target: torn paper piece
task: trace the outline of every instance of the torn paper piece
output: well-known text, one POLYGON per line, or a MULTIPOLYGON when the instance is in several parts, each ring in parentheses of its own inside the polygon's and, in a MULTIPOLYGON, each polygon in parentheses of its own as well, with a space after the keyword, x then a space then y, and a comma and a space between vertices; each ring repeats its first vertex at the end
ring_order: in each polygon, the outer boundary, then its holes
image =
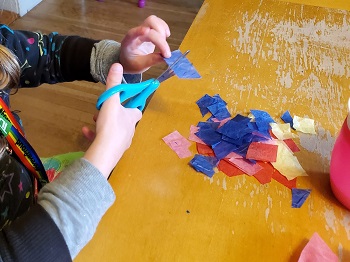
POLYGON ((309 118, 303 118, 296 116, 294 116, 293 121, 293 126, 295 129, 296 130, 305 133, 312 134, 316 134, 314 120, 309 118))
POLYGON ((271 116, 266 111, 260 110, 252 110, 254 109, 250 110, 251 114, 253 115, 255 120, 258 119, 262 120, 267 123, 270 124, 268 123, 273 123, 275 122, 271 116))
POLYGON ((232 151, 237 150, 238 146, 235 145, 227 142, 225 141, 221 141, 213 145, 212 146, 213 152, 214 150, 215 155, 219 160, 228 157, 226 156, 232 152, 232 151))
POLYGON ((190 79, 197 78, 201 78, 201 77, 190 61, 184 56, 180 50, 173 50, 170 58, 164 58, 165 61, 169 67, 173 65, 174 61, 175 62, 177 63, 172 67, 172 71, 180 78, 192 78, 190 79))
POLYGON ((242 175, 245 173, 227 160, 225 159, 223 159, 219 161, 218 167, 219 171, 223 172, 225 174, 230 177, 235 176, 242 175))
POLYGON ((236 122, 240 122, 248 124, 251 120, 251 118, 244 116, 240 114, 238 114, 233 118, 231 119, 236 122))
POLYGON ((202 155, 213 156, 215 156, 214 151, 212 150, 210 146, 204 144, 198 143, 196 143, 197 152, 202 155))
POLYGON ((323 240, 323 239, 316 233, 315 232, 301 253, 298 262, 311 262, 315 261, 332 262, 339 262, 338 258, 323 240))
POLYGON ((215 118, 221 121, 222 120, 226 119, 231 117, 231 115, 227 109, 226 107, 227 103, 217 94, 212 97, 206 94, 196 102, 199 108, 202 115, 203 116, 207 114, 210 111, 212 115, 210 119, 215 118))
POLYGON ((291 115, 288 110, 282 114, 281 118, 285 123, 289 123, 291 127, 291 128, 295 128, 293 126, 293 119, 291 115))
POLYGON ((218 160, 214 157, 207 156, 203 156, 198 154, 196 154, 189 164, 197 171, 202 173, 208 176, 208 177, 212 177, 213 176, 215 172, 214 169, 217 165, 218 164, 218 160))
POLYGON ((189 145, 190 147, 191 143, 177 131, 175 131, 171 133, 163 138, 163 140, 179 157, 180 158, 186 158, 192 156, 192 154, 190 150, 189 149, 189 145))
POLYGON ((283 141, 289 148, 293 153, 301 151, 300 150, 300 149, 294 141, 293 139, 287 139, 283 140, 283 141))
POLYGON ((278 145, 261 143, 259 142, 253 142, 249 145, 248 150, 246 156, 247 159, 251 159, 256 160, 271 162, 275 162, 277 157, 278 145))
MULTIPOLYGON (((221 140, 221 134, 215 131, 217 130, 213 128, 209 125, 205 126, 201 126, 199 129, 199 131, 194 134, 201 139, 206 145, 210 145, 211 146, 216 144, 220 142, 221 140)), ((217 124, 219 124, 218 122, 217 124)))
POLYGON ((274 171, 274 167, 269 163, 265 162, 260 162, 259 160, 258 164, 263 167, 262 168, 262 169, 255 174, 254 175, 255 178, 262 184, 270 183, 272 178, 272 175, 274 171))
POLYGON ((277 157, 276 162, 271 163, 275 168, 276 169, 289 180, 291 180, 297 177, 302 176, 307 176, 306 172, 305 171, 300 164, 298 160, 289 149, 282 141, 276 141, 278 145, 277 157))
POLYGON ((231 116, 227 108, 226 109, 226 105, 220 103, 216 103, 207 107, 208 109, 216 119, 221 120, 223 120, 230 117, 231 116))
POLYGON ((199 127, 192 125, 190 127, 190 134, 188 138, 188 140, 198 143, 203 144, 205 144, 205 142, 200 139, 197 135, 194 134, 199 131, 199 127))
POLYGON ((256 125, 257 125, 259 131, 263 133, 266 133, 270 128, 270 123, 275 123, 275 122, 272 118, 266 111, 258 110, 250 110, 254 117, 256 125))
POLYGON ((272 130, 269 130, 270 135, 272 139, 277 139, 277 137, 273 134, 272 130))
POLYGON ((234 158, 244 158, 242 156, 234 152, 229 153, 226 157, 227 159, 234 158))
POLYGON ((288 188, 293 189, 291 188, 296 188, 296 186, 297 178, 291 179, 293 180, 289 180, 278 171, 279 170, 274 169, 274 172, 272 174, 272 178, 281 184, 287 187, 288 188))
POLYGON ((215 122, 219 122, 220 123, 218 127, 218 128, 222 126, 228 121, 232 118, 229 117, 227 118, 226 118, 222 120, 217 119, 215 118, 211 118, 211 121, 215 122))
POLYGON ((207 107, 210 106, 213 102, 213 98, 207 94, 204 95, 204 96, 199 99, 196 103, 198 106, 203 117, 204 116, 209 112, 209 111, 207 107))
MULTIPOLYGON (((248 124, 243 121, 237 122, 232 119, 228 121, 224 124, 224 125, 217 129, 217 132, 230 138, 238 141, 246 135, 252 133, 252 130, 246 125, 248 124)), ((237 144, 236 142, 237 145, 243 144, 241 143, 237 144)))
POLYGON ((285 124, 270 123, 271 129, 272 132, 275 137, 280 140, 288 139, 298 137, 294 134, 293 134, 289 123, 285 124))
POLYGON ((255 163, 252 163, 242 158, 240 159, 235 158, 231 158, 230 157, 229 162, 233 164, 241 170, 246 174, 251 176, 255 174, 261 170, 262 168, 259 164, 255 163))
POLYGON ((207 95, 203 96, 200 100, 197 101, 197 105, 199 106, 201 110, 202 116, 204 116, 203 113, 209 111, 213 114, 211 118, 215 118, 219 120, 223 120, 231 117, 231 115, 228 111, 226 107, 227 103, 221 98, 219 94, 217 94, 212 97, 211 97, 207 95), (206 107, 204 110, 204 106, 206 107))
POLYGON ((311 190, 309 189, 303 189, 293 188, 292 191, 292 208, 300 208, 304 203, 307 198, 310 194, 311 190))

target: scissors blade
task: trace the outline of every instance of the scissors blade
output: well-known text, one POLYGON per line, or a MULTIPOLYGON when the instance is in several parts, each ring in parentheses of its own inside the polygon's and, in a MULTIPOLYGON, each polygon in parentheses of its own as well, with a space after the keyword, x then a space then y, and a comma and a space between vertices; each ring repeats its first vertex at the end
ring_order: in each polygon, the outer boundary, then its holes
POLYGON ((174 71, 172 70, 176 65, 177 64, 184 58, 185 58, 190 51, 191 50, 188 50, 184 53, 173 62, 174 63, 170 65, 157 79, 160 83, 168 79, 174 75, 175 75, 174 71))

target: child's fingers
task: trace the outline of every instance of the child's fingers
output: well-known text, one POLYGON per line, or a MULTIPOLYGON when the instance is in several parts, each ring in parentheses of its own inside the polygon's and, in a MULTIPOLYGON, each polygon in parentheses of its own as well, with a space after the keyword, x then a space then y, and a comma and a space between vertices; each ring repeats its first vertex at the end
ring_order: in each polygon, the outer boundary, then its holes
POLYGON ((96 135, 95 132, 94 132, 87 127, 85 125, 82 129, 82 132, 85 137, 90 141, 93 141, 94 140, 96 135))
POLYGON ((169 45, 165 38, 161 36, 161 34, 157 31, 153 29, 151 29, 145 34, 144 34, 141 36, 139 38, 142 43, 146 42, 150 42, 154 44, 160 51, 163 56, 167 58, 171 57, 171 53, 169 45))
POLYGON ((161 52, 163 56, 167 58, 171 56, 171 53, 169 45, 167 42, 166 38, 163 33, 159 32, 159 31, 147 26, 142 25, 142 26, 137 27, 130 30, 123 40, 122 43, 123 46, 128 46, 131 50, 135 50, 139 48, 142 44, 146 42, 150 42, 156 46, 161 52))
POLYGON ((143 23, 143 25, 145 25, 157 31, 163 35, 165 37, 169 37, 170 35, 170 31, 169 27, 165 21, 158 17, 154 15, 150 15, 143 23))
POLYGON ((96 113, 93 117, 93 121, 96 122, 98 117, 98 113, 96 113))

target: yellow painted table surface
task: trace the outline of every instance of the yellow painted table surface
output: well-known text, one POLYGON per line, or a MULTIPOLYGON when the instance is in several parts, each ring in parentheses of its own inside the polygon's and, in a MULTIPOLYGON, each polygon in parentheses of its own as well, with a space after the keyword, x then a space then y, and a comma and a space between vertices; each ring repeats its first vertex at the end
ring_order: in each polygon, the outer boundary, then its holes
MULTIPOLYGON (((203 77, 199 80, 182 80, 175 77, 163 83, 153 97, 138 127, 132 145, 114 171, 110 180, 118 199, 103 218, 92 241, 83 250, 75 261, 297 261, 301 251, 312 235, 317 232, 334 252, 344 261, 350 261, 350 213, 340 205, 331 193, 329 182, 329 164, 331 151, 337 134, 347 114, 346 104, 350 94, 350 21, 349 4, 342 1, 297 1, 293 3, 265 0, 260 1, 216 0, 206 0, 179 49, 183 51, 190 49, 189 58, 203 77), (207 118, 202 118, 195 102, 205 94, 219 94, 228 104, 228 108, 232 115, 239 113, 247 115, 250 109, 266 110, 276 119, 287 109, 294 115, 315 119, 317 135, 300 135, 296 140, 302 151, 296 155, 309 176, 298 178, 297 188, 312 188, 311 194, 300 209, 291 208, 291 191, 274 181, 266 185, 260 185, 255 178, 244 175, 230 178, 220 172, 210 179, 192 169, 188 164, 190 158, 181 159, 162 141, 163 137, 176 130, 187 138, 190 127, 207 118), (340 10, 299 4, 317 3, 323 6, 344 8, 340 10)), ((195 145, 189 149, 195 154, 195 145)))

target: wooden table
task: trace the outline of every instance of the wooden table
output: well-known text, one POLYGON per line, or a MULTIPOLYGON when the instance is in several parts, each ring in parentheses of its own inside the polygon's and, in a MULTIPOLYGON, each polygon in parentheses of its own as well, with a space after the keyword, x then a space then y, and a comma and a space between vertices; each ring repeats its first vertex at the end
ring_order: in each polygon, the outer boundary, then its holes
MULTIPOLYGON (((345 261, 350 261, 350 213, 340 205, 331 193, 329 182, 329 159, 336 134, 345 119, 347 99, 350 95, 350 13, 346 11, 275 1, 206 0, 192 25, 181 46, 181 51, 190 50, 189 58, 203 77, 199 80, 180 80, 175 77, 163 83, 154 96, 138 126, 132 145, 116 168, 110 180, 118 199, 102 220, 94 237, 75 261, 297 261, 301 251, 314 232, 318 233, 335 253, 345 261), (162 141, 163 137, 176 130, 186 137, 189 133, 190 125, 196 125, 202 118, 195 102, 205 94, 219 94, 228 104, 229 111, 234 115, 238 113, 247 114, 250 109, 266 110, 276 119, 287 109, 294 115, 312 118, 316 123, 317 135, 300 135, 297 140, 302 150, 296 155, 309 176, 298 178, 297 188, 309 188, 313 191, 301 208, 291 208, 291 190, 274 181, 264 186, 255 179, 246 175, 230 178, 220 172, 210 179, 192 169, 188 164, 190 158, 181 159, 162 141)), ((295 2, 316 4, 350 10, 350 4, 342 1, 305 1, 295 2)), ((191 151, 196 152, 193 144, 191 151)))

